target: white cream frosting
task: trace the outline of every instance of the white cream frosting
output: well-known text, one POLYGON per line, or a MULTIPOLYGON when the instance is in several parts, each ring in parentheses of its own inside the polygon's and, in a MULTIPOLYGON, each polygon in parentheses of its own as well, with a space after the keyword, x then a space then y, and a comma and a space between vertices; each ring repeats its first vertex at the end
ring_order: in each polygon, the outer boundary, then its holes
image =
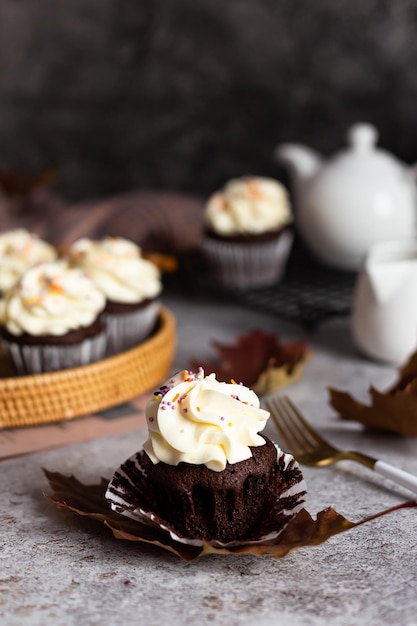
POLYGON ((53 246, 39 238, 37 235, 31 233, 24 229, 14 229, 0 234, 0 290, 5 291, 12 287, 15 282, 26 269, 39 262, 50 261, 56 259, 57 253, 53 246))
POLYGON ((80 267, 98 286, 109 301, 124 303, 135 303, 158 296, 162 289, 162 285, 159 270, 154 263, 142 258, 140 248, 133 243, 125 239, 108 237, 99 241, 83 238, 74 243, 69 250, 69 262, 73 265, 80 267))
POLYGON ((292 221, 292 217, 288 194, 284 186, 272 178, 254 177, 244 177, 230 180, 223 189, 212 195, 207 202, 204 215, 205 224, 208 229, 221 236, 231 236, 243 234, 256 235, 280 229, 292 221))
POLYGON ((18 335, 25 333, 35 336, 50 335, 61 336, 72 330, 88 326, 95 321, 105 305, 105 299, 101 291, 95 286, 93 282, 78 269, 71 269, 62 260, 37 265, 27 270, 13 287, 0 302, 0 322, 11 334, 18 335))
POLYGON ((196 374, 183 369, 167 381, 147 404, 146 414, 149 436, 143 447, 153 463, 163 462, 173 466, 181 462, 193 464, 205 464, 210 470, 219 471, 225 469, 227 461, 230 465, 252 457, 250 447, 265 445, 265 440, 258 433, 263 429, 270 413, 260 408, 258 396, 249 388, 233 382, 227 383, 217 381, 213 373, 206 377, 202 369, 196 374))

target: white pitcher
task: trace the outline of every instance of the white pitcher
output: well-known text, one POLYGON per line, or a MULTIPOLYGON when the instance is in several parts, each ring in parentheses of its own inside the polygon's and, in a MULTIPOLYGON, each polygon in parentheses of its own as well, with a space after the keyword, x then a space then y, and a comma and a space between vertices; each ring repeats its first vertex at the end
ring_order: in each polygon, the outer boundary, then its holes
POLYGON ((358 277, 353 299, 352 320, 352 334, 357 347, 365 354, 375 359, 395 364, 403 364, 417 348, 417 239, 379 242, 370 248, 358 277))

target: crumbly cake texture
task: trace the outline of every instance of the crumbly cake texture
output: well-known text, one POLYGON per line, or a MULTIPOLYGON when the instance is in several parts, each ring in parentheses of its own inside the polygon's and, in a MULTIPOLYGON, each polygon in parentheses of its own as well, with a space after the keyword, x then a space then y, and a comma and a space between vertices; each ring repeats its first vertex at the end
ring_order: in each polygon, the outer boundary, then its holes
POLYGON ((283 453, 265 436, 265 445, 251 448, 252 457, 238 463, 228 464, 222 472, 215 472, 204 466, 183 463, 173 466, 163 463, 153 464, 144 450, 127 460, 115 474, 108 488, 107 498, 114 503, 114 510, 135 518, 135 511, 152 513, 152 519, 167 527, 180 537, 225 543, 246 540, 256 540, 271 533, 276 533, 283 529, 293 512, 300 506, 305 494, 302 472, 292 456, 283 453))

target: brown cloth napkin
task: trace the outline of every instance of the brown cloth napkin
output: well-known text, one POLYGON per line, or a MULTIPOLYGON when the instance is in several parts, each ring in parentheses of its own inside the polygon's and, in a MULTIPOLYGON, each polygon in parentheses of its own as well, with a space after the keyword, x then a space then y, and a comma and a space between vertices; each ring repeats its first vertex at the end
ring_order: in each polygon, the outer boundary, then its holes
POLYGON ((81 237, 99 238, 106 236, 117 236, 124 237, 140 245, 144 251, 156 251, 180 256, 197 250, 201 243, 203 224, 202 220, 204 201, 200 198, 182 193, 147 190, 134 191, 103 199, 92 199, 72 204, 46 190, 38 190, 23 198, 10 197, 3 193, 0 197, 0 230, 22 227, 34 232, 56 246, 66 246, 81 237))

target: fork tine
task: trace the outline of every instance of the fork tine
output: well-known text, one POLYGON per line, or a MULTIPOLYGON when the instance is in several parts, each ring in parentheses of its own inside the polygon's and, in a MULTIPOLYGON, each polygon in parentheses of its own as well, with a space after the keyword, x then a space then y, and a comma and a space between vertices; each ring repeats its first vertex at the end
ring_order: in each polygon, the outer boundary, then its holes
POLYGON ((318 452, 318 447, 327 453, 337 451, 313 429, 305 420, 300 412, 286 395, 269 402, 271 409, 271 415, 276 427, 286 446, 295 456, 310 455, 318 452))
POLYGON ((318 432, 305 420, 300 412, 297 408, 292 402, 288 396, 284 396, 287 405, 303 429, 305 434, 307 433, 313 440, 315 445, 326 446, 331 445, 324 438, 320 436, 318 432))
POLYGON ((303 448, 303 446, 296 437, 289 423, 287 421, 287 415, 284 411, 280 404, 279 411, 270 413, 283 446, 295 456, 299 456, 300 452, 303 448))
POLYGON ((297 413, 294 418, 294 412, 288 398, 284 396, 280 398, 275 399, 275 402, 270 403, 272 410, 271 415, 277 429, 284 441, 286 445, 293 453, 310 451, 315 445, 314 440, 310 437, 303 424, 298 422, 297 413))

